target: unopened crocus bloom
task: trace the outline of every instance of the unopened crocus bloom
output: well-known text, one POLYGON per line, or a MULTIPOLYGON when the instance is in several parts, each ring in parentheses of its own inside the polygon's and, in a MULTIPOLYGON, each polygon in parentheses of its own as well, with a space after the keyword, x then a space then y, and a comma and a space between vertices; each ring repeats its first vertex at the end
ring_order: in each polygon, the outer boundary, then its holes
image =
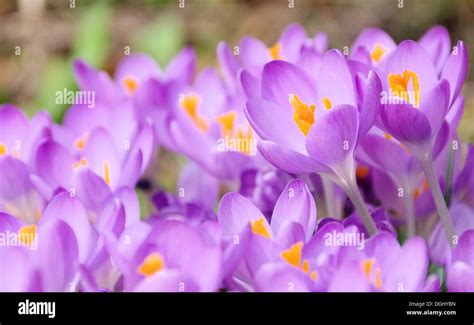
MULTIPOLYGON (((291 260, 290 255, 298 253, 292 251, 292 246, 297 245, 296 250, 301 249, 302 245, 310 239, 316 226, 316 206, 311 194, 303 180, 294 180, 289 182, 276 202, 270 222, 266 218, 256 206, 238 193, 229 193, 224 196, 220 203, 218 215, 219 223, 222 228, 222 238, 226 244, 224 261, 225 265, 224 275, 233 287, 246 288, 253 282, 251 280, 262 264, 275 259, 280 259, 282 254, 291 260)), ((306 263, 304 267, 304 271, 309 275, 306 263)))
POLYGON ((217 291, 221 285, 222 259, 222 252, 218 242, 202 228, 191 225, 184 221, 174 220, 165 220, 153 226, 130 234, 126 243, 109 241, 108 250, 115 264, 123 275, 123 290, 143 292, 148 291, 171 291, 180 292, 199 291, 217 291))
POLYGON ((384 82, 384 90, 381 100, 384 104, 381 110, 380 119, 384 129, 406 147, 416 158, 420 163, 427 179, 439 214, 449 238, 454 241, 456 235, 433 166, 433 152, 436 140, 450 107, 456 102, 467 72, 467 52, 463 43, 459 42, 456 48, 446 61, 440 78, 428 53, 417 43, 413 41, 403 41, 390 56, 381 74, 384 82))
POLYGON ((440 286, 439 278, 434 276, 426 277, 429 261, 427 245, 421 237, 413 237, 401 246, 392 234, 380 233, 366 241, 364 250, 358 250, 354 247, 349 246, 341 248, 338 255, 338 266, 331 279, 328 291, 378 291, 401 292, 430 291, 438 291, 440 286))
MULTIPOLYGON (((107 252, 103 238, 105 234, 115 239, 120 237, 126 228, 130 228, 139 222, 139 205, 134 190, 123 188, 113 194, 109 193, 95 210, 87 209, 78 197, 70 192, 62 191, 55 195, 47 205, 38 223, 38 227, 46 223, 56 220, 60 220, 67 224, 75 235, 77 246, 77 255, 76 259, 80 266, 76 271, 76 275, 69 291, 76 291, 80 288, 87 290, 88 276, 93 276, 96 282, 100 284, 101 288, 107 288, 112 280, 110 275, 115 269, 107 252)), ((93 189, 89 188, 88 195, 95 196, 93 189)))
MULTIPOLYGON (((351 59, 362 62, 371 66, 380 67, 384 65, 397 46, 392 37, 382 30, 378 28, 366 28, 357 37, 351 47, 351 59)), ((444 26, 433 26, 422 35, 418 42, 425 50, 429 55, 436 68, 437 72, 441 73, 442 70, 451 50, 451 42, 449 33, 444 26)))
POLYGON ((282 61, 276 61, 266 64, 263 70, 260 97, 251 99, 247 102, 246 111, 247 116, 254 129, 264 141, 260 141, 258 147, 263 156, 273 165, 287 172, 296 174, 321 173, 328 176, 345 191, 360 213, 369 232, 374 233, 376 228, 357 188, 355 172, 354 152, 360 141, 371 127, 377 115, 380 104, 379 95, 382 87, 380 80, 375 73, 370 73, 366 80, 362 77, 363 90, 357 90, 346 59, 339 50, 330 50, 325 55, 318 74, 313 78, 298 66, 282 61))
POLYGON ((471 229, 465 232, 460 236, 459 241, 455 246, 453 250, 450 264, 446 266, 447 275, 447 279, 446 281, 448 290, 456 292, 461 291, 467 291, 471 292, 474 291, 474 230, 471 229))

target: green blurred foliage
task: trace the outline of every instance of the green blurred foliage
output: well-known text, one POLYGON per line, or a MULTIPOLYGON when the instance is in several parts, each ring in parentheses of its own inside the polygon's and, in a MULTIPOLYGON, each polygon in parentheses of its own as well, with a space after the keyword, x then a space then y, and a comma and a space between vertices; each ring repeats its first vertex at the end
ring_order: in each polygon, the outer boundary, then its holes
POLYGON ((133 49, 138 51, 147 53, 157 60, 162 67, 168 63, 173 56, 180 50, 184 43, 184 29, 178 18, 171 14, 167 14, 160 16, 154 21, 136 33, 133 43, 134 44, 133 49))
POLYGON ((95 66, 101 66, 104 62, 107 56, 110 37, 108 26, 110 21, 111 14, 109 5, 105 2, 97 2, 95 5, 85 8, 79 24, 73 46, 72 56, 76 58, 80 57, 89 63, 95 66))
POLYGON ((65 112, 69 105, 65 104, 56 103, 56 92, 64 89, 73 90, 77 89, 71 68, 73 59, 78 58, 83 59, 94 66, 101 67, 106 60, 109 46, 110 35, 107 27, 110 20, 110 8, 107 1, 102 1, 90 6, 84 8, 81 17, 73 43, 71 54, 65 57, 54 57, 49 60, 45 68, 40 86, 35 97, 35 107, 46 108, 57 123, 61 121, 65 112))
POLYGON ((56 97, 55 95, 57 91, 61 91, 65 88, 74 90, 75 88, 74 79, 72 74, 69 60, 62 58, 54 58, 50 60, 45 68, 41 84, 36 95, 35 106, 49 111, 53 119, 58 122, 61 121, 65 111, 69 105, 56 103, 56 97))

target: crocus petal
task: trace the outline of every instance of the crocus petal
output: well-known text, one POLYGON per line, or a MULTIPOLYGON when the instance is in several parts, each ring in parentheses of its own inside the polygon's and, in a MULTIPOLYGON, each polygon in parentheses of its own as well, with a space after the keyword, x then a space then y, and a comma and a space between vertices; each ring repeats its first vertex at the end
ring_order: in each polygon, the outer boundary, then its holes
POLYGON ((271 141, 259 141, 258 146, 258 150, 266 160, 274 166, 288 173, 295 174, 305 174, 321 172, 330 172, 330 168, 312 158, 277 144, 271 141))
POLYGON ((164 74, 164 78, 167 80, 178 80, 188 84, 191 83, 195 73, 196 65, 196 55, 194 51, 191 47, 186 47, 179 52, 170 62, 167 67, 164 74))
POLYGON ((23 247, 9 246, 1 246, 0 247, 0 260, 5 261, 0 268, 0 290, 3 292, 23 292, 28 290, 28 286, 33 277, 33 269, 28 262, 30 262, 29 258, 28 251, 23 249, 23 247))
POLYGON ((241 70, 240 74, 240 78, 241 84, 246 96, 250 99, 254 98, 258 98, 260 95, 260 83, 259 79, 253 76, 249 71, 245 70, 241 70))
MULTIPOLYGON (((431 259, 436 263, 443 266, 450 260, 451 254, 451 249, 443 227, 441 223, 438 223, 432 232, 429 242, 430 254, 431 259)), ((449 210, 452 218, 455 229, 458 234, 462 234, 469 229, 474 229, 474 211, 465 204, 457 203, 451 206, 449 210)))
POLYGON ((474 229, 471 229, 464 232, 459 239, 458 243, 454 249, 452 255, 452 261, 463 261, 470 264, 472 266, 474 266, 474 229))
POLYGON ((474 268, 468 264, 464 262, 460 261, 455 261, 447 270, 447 274, 446 283, 448 291, 453 292, 474 292, 474 268))
POLYGON ((318 256, 324 252, 325 253, 331 255, 335 255, 340 247, 336 245, 328 245, 328 242, 326 240, 336 233, 344 233, 344 227, 338 222, 331 221, 321 226, 321 222, 318 229, 314 235, 311 239, 303 248, 303 257, 310 259, 318 256))
POLYGON ((102 71, 98 71, 82 60, 75 60, 73 64, 73 70, 75 79, 80 89, 86 91, 92 91, 96 93, 96 104, 101 104, 105 103, 110 104, 117 103, 117 88, 107 73, 102 71))
POLYGON ((420 105, 420 109, 428 120, 430 124, 432 136, 436 135, 444 120, 449 107, 448 106, 449 102, 450 86, 448 82, 443 78, 433 89, 427 92, 420 105))
POLYGON ((295 222, 301 225, 305 232, 306 241, 310 240, 316 226, 317 214, 314 198, 303 180, 294 180, 289 182, 281 194, 275 205, 271 221, 272 229, 277 236, 281 230, 285 228, 287 223, 295 222))
POLYGON ((307 35, 303 27, 297 23, 293 23, 288 26, 283 32, 279 40, 282 47, 281 51, 284 59, 291 62, 295 62, 299 57, 302 46, 306 40, 307 35))
POLYGON ((370 54, 365 46, 359 46, 359 47, 355 49, 351 55, 351 59, 350 60, 351 62, 355 61, 369 66, 370 69, 371 65, 371 59, 370 54))
POLYGON ((294 244, 300 242, 305 242, 307 236, 304 227, 299 223, 291 221, 285 223, 280 229, 276 236, 275 242, 279 244, 282 247, 289 247, 294 244))
POLYGON ((376 73, 370 70, 367 80, 367 82, 360 112, 360 123, 357 142, 358 144, 361 140, 367 133, 370 129, 374 123, 379 113, 381 105, 380 100, 382 89, 382 84, 380 79, 376 73))
POLYGON ((450 87, 450 105, 455 101, 460 92, 465 80, 467 75, 468 65, 468 55, 467 50, 462 41, 459 41, 456 46, 456 47, 448 58, 444 66, 443 70, 441 74, 441 78, 448 80, 450 87))
POLYGON ((40 224, 46 223, 52 220, 62 220, 70 226, 76 236, 79 252, 79 259, 81 263, 85 263, 95 245, 97 239, 97 235, 89 221, 86 210, 80 201, 76 198, 70 196, 69 192, 62 192, 54 197, 46 208, 40 221, 40 224))
POLYGON ((461 95, 459 95, 454 102, 448 112, 446 116, 446 120, 447 120, 452 130, 457 130, 458 127, 464 112, 464 97, 461 95))
POLYGON ((398 74, 402 73, 406 70, 412 71, 417 74, 421 101, 423 101, 426 92, 432 89, 438 81, 438 75, 435 67, 430 57, 424 48, 414 41, 406 40, 401 43, 388 59, 386 69, 390 73, 396 73, 398 74))
POLYGON ((206 68, 198 75, 194 83, 194 91, 200 96, 201 100, 199 104, 199 112, 208 118, 217 116, 222 110, 226 102, 226 93, 222 79, 215 68, 206 68))
MULTIPOLYGON (((333 106, 344 104, 356 106, 357 104, 353 78, 347 61, 344 55, 338 50, 333 49, 329 51, 324 55, 320 70, 317 76, 318 96, 319 111, 323 111, 323 98, 326 98, 330 100, 333 106)), ((315 113, 319 113, 317 109, 315 113)))
MULTIPOLYGON (((141 169, 143 165, 143 154, 141 150, 139 150, 134 152, 129 155, 124 163, 121 171, 120 180, 116 186, 134 186, 137 182, 141 174, 141 169)), ((113 185, 110 186, 114 187, 113 185)))
POLYGON ((391 141, 381 136, 373 134, 368 134, 362 142, 362 147, 369 157, 384 170, 399 175, 404 173, 408 170, 408 166, 410 162, 411 156, 401 147, 399 142, 395 141, 391 141))
POLYGON ((402 250, 393 266, 387 271, 383 286, 386 291, 399 291, 410 292, 419 291, 423 288, 429 263, 427 246, 424 240, 419 237, 413 237, 403 245, 402 250))
POLYGON ((367 292, 371 290, 370 285, 363 273, 359 263, 355 261, 345 263, 337 269, 334 273, 332 277, 328 288, 328 292, 367 292))
POLYGON ((17 218, 16 217, 6 213, 0 212, 0 233, 4 234, 8 231, 13 232, 18 232, 18 230, 25 224, 22 222, 17 218))
POLYGON ((259 40, 255 38, 251 37, 243 37, 240 43, 239 47, 240 49, 239 54, 244 68, 248 69, 253 72, 259 71, 263 65, 271 59, 269 51, 265 45, 259 40))
POLYGON ((34 156, 34 164, 37 174, 44 180, 54 189, 58 187, 66 187, 71 184, 75 161, 71 154, 62 146, 50 140, 47 140, 39 145, 34 156))
POLYGON ((382 268, 382 270, 389 269, 391 268, 393 264, 398 263, 399 254, 403 251, 400 246, 396 237, 390 233, 386 232, 380 232, 366 241, 365 250, 366 255, 371 257, 375 257, 376 260, 382 268))
POLYGON ((123 187, 114 192, 114 196, 119 199, 125 210, 126 219, 125 224, 125 229, 132 225, 140 221, 140 207, 138 198, 136 192, 132 189, 128 187, 123 187))
POLYGON ((38 230, 38 248, 34 253, 32 263, 37 266, 41 276, 41 282, 42 290, 55 292, 62 291, 66 291, 70 290, 71 284, 77 271, 78 249, 76 238, 72 229, 67 223, 59 219, 53 219, 48 222, 43 224, 38 230))
POLYGON ((419 110, 415 109, 409 104, 388 104, 382 106, 380 115, 382 122, 389 133, 410 149, 421 150, 426 146, 431 138, 431 128, 428 119, 419 110))
POLYGON ((264 224, 270 234, 271 232, 270 226, 263 215, 255 205, 238 193, 229 193, 224 195, 219 204, 218 215, 219 224, 222 226, 223 236, 227 240, 239 235, 244 228, 250 224, 250 222, 258 220, 263 217, 264 221, 264 224))
POLYGON ((255 276, 255 285, 257 291, 268 292, 306 292, 311 291, 312 283, 310 278, 300 270, 289 265, 279 262, 275 263, 269 263, 262 266, 255 276))
POLYGON ((154 133, 152 125, 149 123, 145 123, 134 140, 132 146, 131 150, 130 155, 134 155, 136 151, 140 150, 142 154, 142 164, 140 170, 141 173, 143 173, 148 165, 154 150, 154 133))
POLYGON ((145 54, 139 53, 134 53, 124 57, 117 66, 115 73, 115 78, 120 84, 125 77, 131 77, 136 78, 140 82, 144 81, 152 77, 160 75, 160 71, 159 67, 153 59, 149 56, 145 54))
MULTIPOLYGON (((223 74, 228 83, 230 80, 234 80, 235 76, 237 76, 240 66, 238 61, 236 57, 232 52, 229 46, 226 42, 221 41, 218 45, 216 51, 217 55, 217 59, 221 68, 223 74)), ((233 83, 232 86, 236 86, 233 83)))
POLYGON ((319 53, 323 53, 327 50, 328 44, 328 37, 326 33, 322 32, 317 32, 313 38, 313 43, 315 51, 316 49, 319 53))
POLYGON ((113 187, 116 185, 122 171, 120 164, 119 155, 111 136, 105 128, 96 128, 90 133, 87 145, 83 153, 83 157, 88 160, 86 167, 91 169, 98 175, 106 179, 106 165, 107 163, 109 185, 113 187))
POLYGON ((293 116, 294 110, 290 102, 291 96, 296 95, 303 102, 309 104, 316 104, 316 81, 302 69, 296 65, 283 61, 276 60, 269 63, 264 66, 262 74, 261 89, 261 95, 264 99, 276 102, 286 108, 288 116, 293 116))
POLYGON ((305 154, 306 150, 304 146, 304 135, 298 127, 294 120, 293 115, 294 113, 284 106, 264 99, 252 99, 247 102, 245 110, 246 115, 253 128, 263 140, 270 140, 274 142, 290 148, 303 154, 305 154))
POLYGON ((441 26, 434 26, 424 33, 424 35, 420 38, 419 43, 428 53, 433 61, 437 69, 438 73, 440 73, 449 54, 451 47, 451 42, 450 38, 449 33, 445 27, 441 26))
POLYGON ((97 217, 94 224, 96 230, 100 233, 106 230, 109 231, 117 236, 121 234, 125 226, 125 209, 120 200, 116 198, 110 197, 104 204, 97 217))
POLYGON ((450 126, 448 122, 445 120, 441 125, 437 135, 433 144, 433 160, 436 160, 446 146, 447 143, 450 138, 451 131, 452 131, 450 126))
POLYGON ((199 166, 193 163, 188 163, 181 173, 178 182, 179 191, 183 191, 183 201, 191 203, 200 204, 204 207, 212 209, 217 198, 219 189, 219 184, 218 179, 199 167, 199 166), (205 196, 201 195, 206 192, 205 196))
POLYGON ((197 284, 188 276, 182 272, 175 270, 164 270, 144 279, 135 286, 133 290, 135 292, 198 292, 199 288, 197 284))
POLYGON ((26 195, 33 190, 33 186, 30 180, 28 167, 24 163, 19 160, 9 156, 0 157, 0 203, 6 203, 14 200, 26 195))
POLYGON ((331 109, 328 113, 320 117, 308 134, 306 141, 306 148, 311 157, 320 162, 328 166, 333 166, 343 162, 347 156, 352 155, 356 144, 359 124, 359 119, 357 109, 349 105, 341 105, 331 109))
POLYGON ((81 168, 75 172, 74 181, 74 187, 76 195, 85 206, 86 208, 91 210, 98 211, 101 207, 103 203, 111 193, 111 191, 109 187, 102 178, 90 170, 85 168, 81 168))
POLYGON ((299 57, 299 58, 296 62, 297 66, 301 67, 310 74, 310 75, 315 76, 317 75, 320 69, 322 62, 322 58, 323 58, 322 54, 313 48, 303 48, 299 57))
MULTIPOLYGON (((181 270, 198 284, 200 289, 204 291, 212 291, 217 290, 221 279, 221 268, 222 262, 221 249, 216 246, 212 246, 205 242, 204 236, 198 229, 184 222, 170 220, 162 223, 151 232, 145 242, 145 243, 153 246, 163 257, 168 268, 181 270), (180 238, 179 242, 175 238, 180 238)), ((143 247, 147 250, 147 245, 143 247)))
POLYGON ((16 106, 8 104, 0 105, 0 143, 7 147, 7 150, 14 146, 16 141, 21 141, 23 138, 28 127, 28 122, 22 111, 17 108, 16 106))
POLYGON ((396 44, 389 34, 378 28, 367 28, 362 31, 355 40, 350 48, 356 51, 361 47, 365 47, 371 53, 377 45, 381 46, 384 51, 383 56, 378 60, 383 60, 388 56, 384 55, 390 53, 396 48, 396 44))

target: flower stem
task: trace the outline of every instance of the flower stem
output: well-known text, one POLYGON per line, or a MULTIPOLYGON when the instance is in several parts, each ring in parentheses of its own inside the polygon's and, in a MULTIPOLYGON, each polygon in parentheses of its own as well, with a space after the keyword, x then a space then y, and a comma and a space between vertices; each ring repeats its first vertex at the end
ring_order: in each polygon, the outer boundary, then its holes
POLYGON ((448 209, 445 201, 436 175, 434 171, 434 167, 431 158, 427 158, 423 159, 420 159, 420 162, 424 171, 426 177, 430 186, 431 192, 440 218, 443 225, 449 242, 452 248, 457 237, 456 231, 450 217, 448 209))
POLYGON ((405 198, 406 215, 407 229, 407 234, 408 238, 415 236, 416 232, 416 223, 414 211, 414 205, 412 193, 409 193, 405 198))
POLYGON ((321 175, 321 179, 324 192, 325 203, 326 209, 326 213, 328 217, 331 217, 336 219, 340 219, 340 215, 338 215, 336 207, 336 202, 334 192, 334 185, 332 181, 327 177, 323 175, 321 175))
POLYGON ((359 189, 355 181, 355 180, 344 186, 346 193, 354 205, 362 220, 364 225, 370 236, 376 233, 377 229, 376 225, 371 216, 363 199, 359 189))

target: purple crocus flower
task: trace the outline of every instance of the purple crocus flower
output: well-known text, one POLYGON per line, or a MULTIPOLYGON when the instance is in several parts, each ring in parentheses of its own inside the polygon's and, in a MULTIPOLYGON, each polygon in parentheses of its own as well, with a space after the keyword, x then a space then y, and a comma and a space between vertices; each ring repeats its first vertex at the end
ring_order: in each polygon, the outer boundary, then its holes
MULTIPOLYGON (((428 192, 428 182, 423 176, 423 172, 421 167, 416 158, 407 150, 405 146, 385 132, 374 126, 369 132, 364 139, 356 154, 358 159, 368 166, 374 167, 375 169, 372 174, 375 194, 386 206, 396 211, 398 219, 406 222, 408 229, 408 233, 411 238, 415 233, 415 217, 425 216, 434 210, 434 206, 431 196, 428 192)), ((434 158, 439 155, 442 147, 446 144, 448 128, 447 123, 439 136, 436 145, 436 149, 434 153, 434 158)), ((441 168, 436 171, 445 172, 441 168)), ((438 176, 446 176, 443 174, 438 176)))
POLYGON ((51 124, 51 120, 49 116, 46 112, 39 112, 29 121, 20 109, 13 105, 8 104, 0 105, 0 157, 5 156, 12 156, 30 165, 34 148, 40 140, 48 134, 48 130, 51 124))
POLYGON ((0 234, 11 236, 16 234, 17 240, 14 244, 0 245, 0 253, 3 262, 0 271, 0 291, 48 291, 52 292, 65 291, 70 291, 74 284, 77 273, 78 263, 78 251, 76 237, 71 228, 64 222, 58 219, 34 225, 28 225, 11 215, 0 213, 0 234))
POLYGON ((256 138, 253 130, 241 112, 241 107, 230 107, 230 102, 226 94, 223 82, 215 69, 207 68, 199 74, 192 86, 188 86, 180 90, 171 101, 170 121, 166 129, 173 144, 172 150, 183 153, 203 168, 217 177, 227 179, 234 179, 238 177, 242 170, 257 166, 262 162, 256 151, 256 138))
POLYGON ((87 139, 83 139, 78 146, 65 147, 51 138, 44 139, 37 147, 34 158, 34 169, 49 189, 50 193, 59 187, 66 189, 73 188, 73 184, 85 180, 79 175, 86 175, 88 180, 96 183, 100 188, 109 187, 114 190, 122 186, 134 186, 137 181, 144 171, 151 157, 154 145, 152 127, 145 125, 137 130, 133 138, 129 139, 125 146, 117 147, 111 135, 103 127, 96 128, 87 133, 87 139), (93 171, 97 177, 90 180, 90 174, 78 173, 83 168, 93 171))
POLYGON ((279 61, 270 62, 263 68, 260 98, 252 98, 247 102, 246 113, 249 120, 255 130, 263 140, 258 143, 259 152, 273 165, 287 172, 296 174, 315 173, 322 173, 339 185, 348 195, 360 212, 370 233, 375 232, 376 228, 357 188, 355 172, 354 152, 363 137, 371 127, 378 113, 380 103, 378 98, 381 90, 381 82, 375 73, 371 72, 366 80, 362 76, 359 80, 364 85, 363 90, 357 91, 355 83, 346 59, 339 50, 330 50, 325 54, 318 74, 315 79, 299 67, 290 63, 279 61))
MULTIPOLYGON (((366 28, 357 37, 351 47, 351 60, 355 60, 372 66, 379 67, 384 65, 397 46, 392 37, 382 30, 378 28, 366 28)), ((429 55, 439 74, 442 70, 451 50, 451 42, 449 33, 444 26, 433 26, 422 35, 418 42, 425 50, 429 55)))
POLYGON ((467 72, 467 52, 461 40, 446 62, 440 77, 428 54, 421 45, 413 41, 403 41, 389 57, 382 73, 385 91, 382 95, 381 101, 385 103, 380 110, 380 120, 383 127, 388 133, 402 143, 420 163, 430 186, 438 212, 448 234, 448 237, 454 239, 455 233, 433 166, 433 153, 437 137, 442 127, 449 109, 457 100, 467 72))
POLYGON ((198 226, 193 226, 184 221, 172 220, 165 220, 151 227, 138 224, 125 231, 128 241, 124 243, 121 238, 119 242, 108 239, 107 246, 113 261, 123 275, 123 290, 128 291, 174 291, 178 292, 197 291, 217 291, 221 284, 222 260, 222 252, 218 242, 205 229, 198 226))
POLYGON ((96 103, 107 106, 112 106, 120 102, 129 98, 136 101, 136 97, 144 96, 147 90, 148 84, 151 80, 159 80, 163 81, 178 80, 185 82, 190 82, 194 72, 195 60, 195 56, 193 50, 189 48, 185 48, 173 58, 164 71, 162 71, 158 64, 148 55, 139 53, 133 53, 124 57, 117 66, 113 80, 106 72, 97 70, 81 60, 76 60, 73 67, 76 80, 80 89, 84 91, 94 91, 96 94, 96 103))
POLYGON ((224 196, 220 203, 218 215, 219 223, 222 228, 222 238, 225 244, 224 266, 225 264, 224 276, 229 282, 231 287, 240 288, 247 288, 252 283, 251 279, 256 273, 262 264, 280 258, 279 254, 289 248, 291 254, 291 245, 301 246, 311 238, 316 225, 316 206, 314 200, 303 180, 294 180, 289 182, 276 202, 270 223, 255 205, 238 193, 229 193, 224 196))
POLYGON ((386 233, 381 233, 367 240, 364 250, 358 250, 353 247, 343 247, 338 256, 338 266, 329 284, 328 291, 383 291, 406 292, 439 290, 440 284, 439 279, 434 277, 426 278, 429 262, 427 245, 421 237, 413 237, 401 246, 393 235, 386 233))
POLYGON ((280 170, 262 170, 250 169, 242 172, 240 183, 239 193, 253 202, 264 215, 269 217, 273 211, 275 205, 278 198, 288 182, 294 177, 280 170))
POLYGON ((470 292, 474 291, 474 230, 468 230, 461 235, 457 244, 453 250, 450 264, 448 264, 446 268, 447 274, 447 279, 446 281, 448 290, 455 292, 461 291, 465 292, 466 291, 470 292))
MULTIPOLYGON (((442 223, 439 222, 433 230, 431 234, 429 244, 431 260, 435 263, 442 266, 446 265, 451 260, 451 251, 448 240, 444 232, 442 223)), ((453 202, 453 203, 449 210, 455 229, 458 234, 462 234, 467 231, 474 229, 474 210, 467 205, 457 202, 453 202)))

